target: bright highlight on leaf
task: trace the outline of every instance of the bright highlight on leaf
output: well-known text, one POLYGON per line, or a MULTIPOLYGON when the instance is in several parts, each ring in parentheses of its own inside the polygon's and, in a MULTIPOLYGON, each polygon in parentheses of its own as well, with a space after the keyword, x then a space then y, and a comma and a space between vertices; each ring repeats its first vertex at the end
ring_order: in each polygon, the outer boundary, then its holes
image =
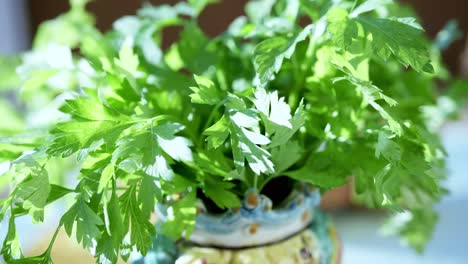
POLYGON ((204 77, 195 75, 194 77, 198 87, 190 87, 194 93, 190 95, 192 103, 203 104, 214 105, 218 103, 223 99, 219 90, 215 86, 215 85, 211 80, 204 77))

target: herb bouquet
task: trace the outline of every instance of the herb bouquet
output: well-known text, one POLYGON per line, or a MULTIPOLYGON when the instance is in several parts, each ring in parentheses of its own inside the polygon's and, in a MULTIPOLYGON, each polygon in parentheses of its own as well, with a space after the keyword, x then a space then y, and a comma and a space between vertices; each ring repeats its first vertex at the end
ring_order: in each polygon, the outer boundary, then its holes
POLYGON ((288 257, 324 263, 336 262, 337 245, 332 227, 325 216, 316 209, 320 193, 344 185, 352 179, 356 201, 371 208, 384 208, 409 215, 408 220, 395 229, 405 242, 421 251, 430 237, 437 218, 433 206, 445 192, 440 183, 444 178, 444 151, 437 134, 440 125, 455 112, 457 103, 451 96, 438 96, 433 81, 457 88, 460 84, 453 81, 440 62, 440 51, 452 38, 451 30, 433 43, 426 39, 411 10, 387 0, 260 0, 247 2, 245 15, 234 20, 225 32, 213 38, 207 37, 197 24, 197 18, 211 0, 191 0, 174 5, 145 6, 134 16, 126 16, 116 21, 110 33, 102 34, 94 26, 94 19, 85 10, 86 0, 72 0, 70 12, 41 25, 32 50, 23 56, 23 63, 17 71, 22 82, 22 93, 28 93, 31 99, 47 90, 48 97, 58 103, 60 113, 43 129, 28 129, 16 134, 6 133, 0 140, 0 160, 10 167, 3 177, 9 177, 12 193, 0 203, 0 217, 9 225, 1 252, 7 263, 50 263, 52 246, 61 228, 94 254, 98 263, 116 263, 119 258, 128 259, 132 251, 147 257, 139 261, 148 263, 192 263, 201 259, 208 263, 274 263, 258 246, 267 245, 277 261, 288 257), (60 199, 68 200, 69 205, 59 222, 49 247, 41 256, 25 257, 19 245, 15 219, 28 213, 34 222, 44 221, 44 208, 60 199), (50 179, 52 165, 72 160, 78 181, 50 179), (167 26, 181 29, 179 39, 163 50, 164 30, 167 26))

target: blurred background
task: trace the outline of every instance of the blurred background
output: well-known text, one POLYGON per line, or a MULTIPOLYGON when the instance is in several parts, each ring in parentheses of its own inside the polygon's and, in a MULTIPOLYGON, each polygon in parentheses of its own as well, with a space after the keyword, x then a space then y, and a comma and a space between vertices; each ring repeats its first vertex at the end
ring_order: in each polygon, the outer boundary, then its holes
MULTIPOLYGON (((0 28, 2 33, 0 47, 0 53, 9 53, 23 50, 30 46, 30 41, 41 22, 53 18, 69 9, 68 1, 48 0, 8 0, 0 2, 0 28)), ((468 30, 468 1, 464 0, 401 0, 399 1, 415 8, 428 35, 433 38, 449 20, 454 19, 458 22, 463 36, 444 52, 444 60, 453 73, 467 73, 467 69, 461 63, 461 55, 466 45, 466 38, 468 30)), ((110 29, 114 20, 122 16, 133 14, 144 3, 160 4, 164 3, 173 4, 179 2, 176 0, 117 1, 113 0, 95 0, 88 5, 88 10, 95 14, 98 28, 104 31, 110 29)), ((243 13, 243 7, 247 0, 237 0, 233 1, 225 1, 221 4, 209 5, 204 12, 200 19, 200 24, 207 34, 213 36, 223 31, 232 20, 243 13)), ((178 32, 168 32, 174 39, 178 32)))
MULTIPOLYGON (((452 194, 436 207, 440 213, 440 222, 434 236, 425 253, 421 256, 400 244, 397 238, 383 237, 378 231, 385 218, 384 213, 350 209, 331 210, 344 244, 343 264, 368 263, 392 263, 396 261, 400 264, 435 263, 460 264, 468 263, 468 232, 466 228, 468 221, 468 190, 465 186, 467 173, 465 169, 468 155, 468 112, 466 109, 460 120, 446 125, 442 131, 443 141, 449 153, 448 165, 450 172, 450 178, 446 185, 452 194)), ((31 47, 31 40, 40 23, 57 16, 68 9, 68 0, 0 0, 0 55, 16 54, 31 47)), ((443 59, 453 75, 468 77, 468 0, 403 0, 402 2, 415 8, 429 37, 433 38, 449 20, 454 19, 458 22, 462 35, 456 42, 443 52, 443 59)), ((122 16, 132 14, 144 2, 156 4, 168 3, 173 5, 177 0, 146 1, 135 1, 95 0, 88 6, 88 10, 95 14, 97 25, 103 31, 110 29, 113 21, 122 16)), ((219 4, 211 5, 202 14, 200 24, 207 34, 213 36, 223 31, 232 19, 242 14, 244 5, 247 0, 226 0, 219 4)), ((57 221, 55 209, 51 209, 44 224, 32 226, 28 218, 21 218, 18 222, 21 239, 29 253, 37 253, 42 251, 49 239, 57 221)), ((93 259, 67 238, 65 234, 60 234, 54 254, 57 263, 94 263, 93 259)), ((167 33, 169 37, 174 39, 178 36, 177 28, 167 33)), ((4 236, 5 226, 0 226, 0 236, 4 236)), ((342 203, 343 199, 337 198, 332 203, 342 203)), ((0 122, 5 113, 0 113, 0 122)))

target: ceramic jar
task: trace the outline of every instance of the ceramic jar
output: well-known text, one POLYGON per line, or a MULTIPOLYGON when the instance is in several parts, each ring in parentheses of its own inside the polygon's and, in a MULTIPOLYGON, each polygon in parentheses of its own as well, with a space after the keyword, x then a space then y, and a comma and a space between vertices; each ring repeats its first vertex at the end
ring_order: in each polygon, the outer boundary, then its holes
MULTIPOLYGON (((174 242, 160 235, 154 242, 154 249, 146 256, 134 263, 159 264, 173 263, 180 264, 249 264, 266 263, 291 264, 295 263, 308 264, 339 264, 339 244, 336 232, 328 216, 321 212, 317 207, 320 200, 320 195, 318 191, 313 191, 306 188, 294 190, 282 204, 274 207, 270 199, 253 189, 247 191, 244 197, 242 207, 233 209, 221 214, 209 214, 201 202, 194 231, 189 240, 174 242)), ((164 220, 164 206, 158 209, 160 213, 159 218, 164 220)))

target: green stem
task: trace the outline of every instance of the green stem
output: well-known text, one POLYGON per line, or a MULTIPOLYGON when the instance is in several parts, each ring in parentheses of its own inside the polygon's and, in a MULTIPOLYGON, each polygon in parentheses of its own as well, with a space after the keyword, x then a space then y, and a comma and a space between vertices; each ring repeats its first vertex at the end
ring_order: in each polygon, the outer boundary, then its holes
POLYGON ((131 123, 147 122, 149 121, 154 122, 158 123, 157 122, 170 119, 172 117, 168 115, 159 115, 151 118, 142 119, 138 119, 133 121, 128 122, 131 123))
POLYGON ((311 67, 314 60, 314 55, 316 47, 316 41, 311 37, 309 38, 309 42, 305 55, 305 61, 300 68, 300 72, 296 81, 295 85, 292 90, 291 94, 290 94, 288 102, 292 109, 296 108, 298 103, 300 90, 303 88, 307 75, 308 72, 311 67))
POLYGON ((357 6, 358 2, 358 0, 355 0, 351 9, 351 12, 354 11, 357 6))
POLYGON ((277 174, 273 174, 275 175, 271 175, 262 181, 261 185, 259 186, 258 191, 261 192, 266 185, 267 184, 272 180, 275 178, 279 177, 281 175, 277 174))
POLYGON ((253 188, 256 189, 257 189, 258 181, 258 177, 260 177, 260 175, 258 175, 254 174, 253 188))
MULTIPOLYGON (((293 68, 293 72, 294 80, 299 80, 300 78, 300 64, 298 63, 297 58, 298 57, 294 56, 292 58, 293 68)), ((295 87, 295 86, 293 87, 294 89, 295 87)), ((296 85, 296 83, 294 84, 296 85)))
POLYGON ((203 129, 202 132, 206 130, 211 124, 220 107, 223 105, 225 101, 223 100, 216 104, 215 106, 211 112, 203 129))
POLYGON ((45 253, 45 254, 50 255, 52 249, 56 239, 60 230, 63 225, 63 224, 61 221, 58 227, 57 227, 55 231, 48 247, 45 253))

